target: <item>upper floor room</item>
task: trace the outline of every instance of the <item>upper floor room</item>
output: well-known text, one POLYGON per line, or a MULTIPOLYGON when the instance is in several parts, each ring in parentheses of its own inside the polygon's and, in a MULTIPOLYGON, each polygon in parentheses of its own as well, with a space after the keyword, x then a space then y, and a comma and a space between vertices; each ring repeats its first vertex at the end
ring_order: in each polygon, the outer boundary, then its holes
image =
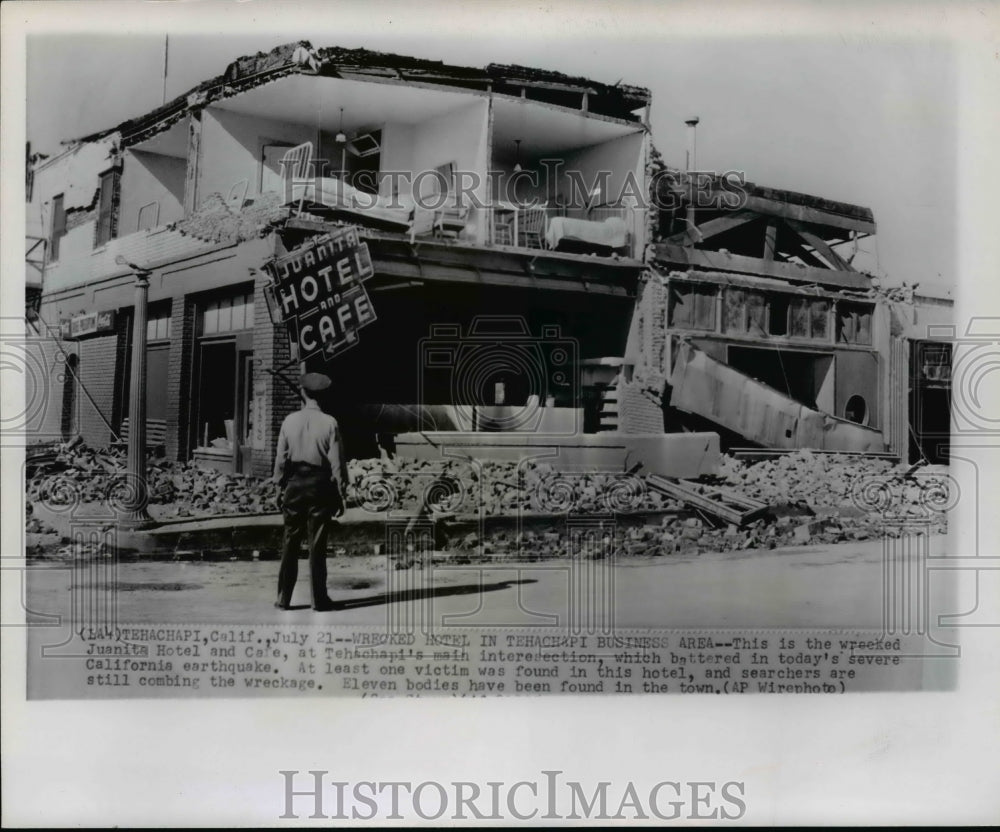
POLYGON ((153 111, 69 144, 66 151, 31 168, 28 201, 29 233, 46 239, 46 288, 88 281, 114 270, 114 253, 140 255, 146 247, 168 252, 164 230, 211 204, 235 213, 263 204, 287 207, 291 211, 413 237, 443 231, 458 244, 548 250, 589 255, 642 257, 648 229, 649 93, 643 88, 603 83, 525 67, 490 65, 481 70, 363 50, 319 49, 299 42, 235 61, 220 75, 153 111))

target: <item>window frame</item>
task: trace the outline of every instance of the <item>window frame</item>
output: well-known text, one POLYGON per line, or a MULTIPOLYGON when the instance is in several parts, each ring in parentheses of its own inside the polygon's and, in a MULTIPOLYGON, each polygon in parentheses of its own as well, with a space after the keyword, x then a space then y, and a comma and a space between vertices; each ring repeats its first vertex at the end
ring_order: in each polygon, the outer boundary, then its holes
POLYGON ((100 248, 118 236, 121 183, 121 167, 114 167, 101 173, 99 177, 93 248, 100 248), (110 190, 107 189, 110 184, 110 190))
POLYGON ((838 301, 836 305, 834 338, 836 344, 865 347, 871 348, 874 344, 875 336, 874 330, 875 324, 875 304, 853 301, 838 301), (841 320, 848 315, 853 318, 854 328, 854 338, 841 338, 842 329, 841 320), (861 331, 860 320, 864 316, 868 316, 867 340, 860 340, 858 336, 861 331))
POLYGON ((681 329, 709 333, 719 332, 719 287, 715 283, 692 281, 671 281, 668 286, 665 325, 672 329, 681 329), (698 312, 707 306, 710 310, 711 325, 704 326, 699 324, 698 312), (679 307, 684 308, 689 307, 689 321, 679 321, 677 317, 678 303, 679 298, 684 301, 679 307), (706 299, 700 306, 698 301, 699 297, 706 299))
POLYGON ((67 220, 65 208, 65 194, 61 193, 52 197, 52 211, 50 233, 49 262, 58 262, 60 253, 60 242, 67 234, 67 220), (61 228, 57 224, 57 217, 61 217, 61 228))

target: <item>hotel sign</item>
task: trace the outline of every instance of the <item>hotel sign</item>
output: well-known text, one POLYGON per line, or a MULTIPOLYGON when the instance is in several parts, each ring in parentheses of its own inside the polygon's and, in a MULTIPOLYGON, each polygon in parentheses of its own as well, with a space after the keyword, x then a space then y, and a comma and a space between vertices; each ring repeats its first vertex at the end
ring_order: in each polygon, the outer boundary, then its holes
POLYGON ((318 354, 329 360, 357 343, 360 329, 377 319, 363 282, 375 274, 367 243, 360 242, 356 228, 349 227, 340 231, 315 237, 304 245, 263 265, 265 272, 271 277, 272 285, 267 288, 266 295, 272 322, 287 324, 299 361, 318 354))
POLYGON ((60 320, 60 334, 63 339, 70 340, 76 340, 92 336, 113 333, 115 329, 115 313, 112 309, 108 311, 87 313, 60 320))

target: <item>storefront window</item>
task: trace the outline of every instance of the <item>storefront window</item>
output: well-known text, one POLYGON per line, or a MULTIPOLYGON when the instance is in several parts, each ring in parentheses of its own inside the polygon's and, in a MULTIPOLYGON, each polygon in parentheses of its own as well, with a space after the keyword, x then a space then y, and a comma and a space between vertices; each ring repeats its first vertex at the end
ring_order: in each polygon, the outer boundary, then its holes
POLYGON ((830 303, 826 300, 821 300, 817 299, 810 302, 810 327, 811 325, 810 337, 817 340, 828 340, 829 325, 828 324, 830 303))
POLYGON ((247 329, 252 329, 254 325, 254 307, 253 292, 247 292, 236 296, 229 296, 208 302, 202 309, 199 319, 199 334, 203 336, 215 335, 247 329))
POLYGON ((746 321, 745 306, 747 293, 744 289, 732 288, 727 288, 724 293, 724 304, 723 308, 724 328, 727 333, 741 334, 746 332, 746 321))
POLYGON ((708 330, 713 332, 716 328, 716 302, 717 288, 711 285, 689 284, 678 282, 672 282, 670 288, 669 325, 675 328, 708 330))
POLYGON ((162 340, 168 340, 171 336, 171 307, 169 302, 162 304, 150 305, 147 320, 147 342, 162 340))
POLYGON ((724 331, 731 334, 745 334, 760 337, 767 337, 769 333, 768 314, 768 306, 764 293, 732 287, 727 287, 724 292, 723 309, 724 331))
POLYGON ((868 304, 838 303, 837 312, 837 341, 841 343, 864 345, 872 345, 872 322, 873 306, 868 304))

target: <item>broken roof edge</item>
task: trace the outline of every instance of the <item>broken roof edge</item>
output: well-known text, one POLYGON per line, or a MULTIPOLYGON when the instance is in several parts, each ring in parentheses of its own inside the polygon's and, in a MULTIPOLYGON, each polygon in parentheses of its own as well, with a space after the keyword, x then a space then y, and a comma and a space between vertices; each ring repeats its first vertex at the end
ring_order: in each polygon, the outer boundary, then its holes
POLYGON ((748 180, 731 179, 727 177, 740 175, 738 171, 732 170, 724 174, 718 174, 701 171, 686 172, 666 165, 660 168, 665 177, 680 185, 693 173, 704 177, 716 186, 724 182, 723 189, 736 194, 741 188, 747 196, 769 201, 801 206, 858 220, 862 222, 874 225, 875 221, 873 210, 869 207, 857 204, 834 200, 808 193, 760 185, 748 180))
POLYGON ((780 278, 734 272, 724 272, 709 270, 680 270, 663 261, 655 260, 647 265, 648 271, 663 281, 679 280, 689 283, 709 283, 722 286, 739 286, 806 296, 851 299, 871 299, 880 297, 875 287, 867 288, 836 287, 813 282, 791 283, 780 278))
POLYGON ((634 120, 633 111, 647 105, 652 98, 648 88, 620 84, 610 85, 557 72, 513 65, 490 64, 481 69, 448 64, 438 61, 391 53, 334 46, 315 49, 309 41, 303 40, 280 45, 269 51, 240 57, 228 64, 223 74, 208 79, 151 111, 124 121, 117 125, 79 138, 63 141, 64 145, 80 144, 99 140, 117 131, 121 133, 125 146, 138 143, 168 129, 191 110, 247 91, 289 74, 298 73, 338 77, 341 71, 385 70, 393 73, 402 81, 422 81, 460 88, 476 85, 519 87, 519 81, 529 86, 534 82, 543 82, 570 93, 584 84, 597 98, 590 102, 590 109, 599 114, 634 120), (407 78, 406 73, 415 73, 417 77, 407 78))

